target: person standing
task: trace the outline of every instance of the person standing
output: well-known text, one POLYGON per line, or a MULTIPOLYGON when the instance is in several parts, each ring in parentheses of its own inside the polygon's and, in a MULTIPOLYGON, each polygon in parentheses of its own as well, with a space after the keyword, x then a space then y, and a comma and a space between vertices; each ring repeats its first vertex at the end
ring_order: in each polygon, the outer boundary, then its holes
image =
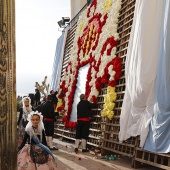
POLYGON ((28 98, 29 96, 31 100, 31 104, 33 107, 35 102, 34 95, 33 93, 29 93, 28 98))
POLYGON ((56 107, 58 102, 58 98, 57 97, 58 91, 53 92, 55 91, 53 90, 51 90, 50 93, 52 96, 52 102, 54 106, 54 110, 56 107))
POLYGON ((44 124, 45 132, 46 136, 47 144, 51 150, 58 150, 57 148, 53 147, 52 142, 53 137, 54 133, 54 128, 55 116, 58 116, 59 114, 58 112, 54 112, 54 109, 52 101, 52 95, 48 95, 47 97, 47 101, 42 105, 41 111, 43 115, 44 119, 44 124))
POLYGON ((20 112, 19 117, 17 123, 17 129, 20 124, 20 123, 22 119, 22 126, 25 128, 28 122, 27 120, 29 113, 33 110, 34 110, 31 105, 31 100, 29 97, 25 97, 22 99, 23 105, 20 109, 20 112))
POLYGON ((21 142, 22 142, 25 131, 25 128, 28 122, 27 120, 28 116, 32 110, 34 110, 31 105, 31 99, 29 97, 25 96, 24 98, 23 96, 22 103, 22 107, 20 107, 19 111, 19 115, 17 123, 18 140, 18 144, 19 146, 21 142))
POLYGON ((76 134, 75 151, 76 152, 78 152, 79 142, 80 144, 80 139, 82 139, 82 152, 87 152, 89 151, 86 146, 87 145, 87 141, 89 134, 90 123, 91 111, 92 108, 97 108, 98 105, 94 103, 89 102, 86 98, 84 94, 81 94, 80 97, 80 101, 77 105, 77 117, 76 134))
POLYGON ((19 112, 21 107, 22 107, 22 96, 18 96, 17 99, 17 112, 19 112))
POLYGON ((37 108, 36 106, 35 111, 41 112, 42 105, 40 101, 37 103, 37 108))
POLYGON ((35 101, 35 107, 37 107, 37 103, 40 101, 41 95, 38 89, 35 89, 35 93, 34 97, 35 101))

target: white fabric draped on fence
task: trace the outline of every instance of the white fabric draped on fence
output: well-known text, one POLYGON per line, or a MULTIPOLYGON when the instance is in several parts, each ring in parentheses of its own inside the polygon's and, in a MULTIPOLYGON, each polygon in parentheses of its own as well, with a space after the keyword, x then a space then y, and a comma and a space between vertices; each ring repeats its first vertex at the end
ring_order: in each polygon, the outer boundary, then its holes
POLYGON ((140 135, 140 146, 143 147, 149 130, 149 125, 151 120, 154 113, 155 95, 155 86, 157 66, 158 61, 160 41, 161 35, 161 27, 163 16, 164 4, 164 0, 137 0, 135 7, 134 19, 131 32, 126 60, 125 68, 126 88, 122 108, 120 119, 120 129, 119 138, 120 142, 127 139, 132 136, 140 135))
POLYGON ((154 111, 154 115, 151 122, 148 136, 145 144, 144 149, 154 152, 161 153, 166 153, 170 152, 170 0, 164 0, 164 10, 163 20, 161 24, 162 29, 161 30, 161 35, 159 51, 158 62, 157 71, 156 82, 154 111))

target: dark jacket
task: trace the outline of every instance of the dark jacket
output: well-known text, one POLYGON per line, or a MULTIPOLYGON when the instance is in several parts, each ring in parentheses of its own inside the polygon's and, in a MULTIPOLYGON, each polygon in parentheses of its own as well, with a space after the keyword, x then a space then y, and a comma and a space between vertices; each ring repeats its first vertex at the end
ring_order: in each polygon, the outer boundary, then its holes
POLYGON ((46 101, 48 102, 44 103, 44 105, 42 105, 41 111, 44 117, 44 118, 48 118, 52 119, 56 118, 54 117, 59 115, 59 113, 58 112, 54 112, 54 107, 52 102, 50 101, 46 101))
MULTIPOLYGON (((26 131, 23 139, 23 140, 21 144, 18 148, 18 152, 24 147, 26 143, 30 144, 30 136, 26 131)), ((47 146, 46 138, 45 137, 45 133, 43 129, 42 134, 42 142, 41 143, 46 146, 47 146)), ((31 140, 31 144, 36 144, 32 138, 31 140)), ((39 139, 40 141, 40 135, 37 135, 37 136, 39 139)))
POLYGON ((53 97, 52 102, 52 103, 56 105, 58 102, 58 98, 55 96, 59 93, 57 91, 53 94, 52 95, 52 99, 53 97))
POLYGON ((91 110, 92 108, 96 108, 98 105, 94 103, 90 103, 90 102, 86 100, 82 100, 78 103, 77 108, 77 119, 80 118, 87 118, 91 117, 91 110))
POLYGON ((41 112, 42 106, 40 105, 41 106, 37 106, 35 109, 35 111, 41 112))
POLYGON ((41 95, 39 91, 37 91, 34 96, 34 98, 36 101, 40 101, 41 95))
MULTIPOLYGON (((19 110, 20 112, 19 117, 17 123, 18 127, 22 118, 23 113, 23 109, 22 106, 19 110)), ((33 109, 32 107, 32 111, 35 111, 34 107, 33 109)), ((25 127, 27 125, 22 125, 25 127)), ((28 122, 28 121, 27 120, 27 122, 28 122)), ((24 123, 23 122, 23 124, 24 124, 24 123)), ((27 124, 27 123, 26 122, 26 124, 27 124)))

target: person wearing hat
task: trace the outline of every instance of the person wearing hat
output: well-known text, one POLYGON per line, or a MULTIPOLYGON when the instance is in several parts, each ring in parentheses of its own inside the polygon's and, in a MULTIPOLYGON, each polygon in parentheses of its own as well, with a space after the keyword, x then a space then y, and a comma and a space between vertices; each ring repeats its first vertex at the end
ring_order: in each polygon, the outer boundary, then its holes
POLYGON ((76 133, 75 152, 78 152, 79 142, 80 144, 80 139, 82 139, 82 152, 87 152, 89 151, 86 146, 88 137, 89 135, 90 121, 91 113, 91 109, 93 108, 97 108, 98 105, 90 102, 86 99, 85 94, 81 94, 80 97, 80 101, 77 105, 77 118, 76 133))

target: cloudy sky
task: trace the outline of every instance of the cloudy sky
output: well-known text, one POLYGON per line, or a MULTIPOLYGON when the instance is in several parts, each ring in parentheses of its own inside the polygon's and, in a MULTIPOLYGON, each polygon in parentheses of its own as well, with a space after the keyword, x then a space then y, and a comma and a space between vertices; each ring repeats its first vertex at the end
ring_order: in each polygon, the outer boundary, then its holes
POLYGON ((41 85, 43 80, 46 75, 47 77, 47 83, 50 84, 51 80, 52 71, 57 39, 61 34, 61 30, 58 25, 57 21, 61 20, 62 17, 70 17, 70 0, 15 0, 16 16, 16 56, 17 88, 17 95, 22 93, 26 94, 31 93, 35 93, 35 82, 37 82, 41 85))

